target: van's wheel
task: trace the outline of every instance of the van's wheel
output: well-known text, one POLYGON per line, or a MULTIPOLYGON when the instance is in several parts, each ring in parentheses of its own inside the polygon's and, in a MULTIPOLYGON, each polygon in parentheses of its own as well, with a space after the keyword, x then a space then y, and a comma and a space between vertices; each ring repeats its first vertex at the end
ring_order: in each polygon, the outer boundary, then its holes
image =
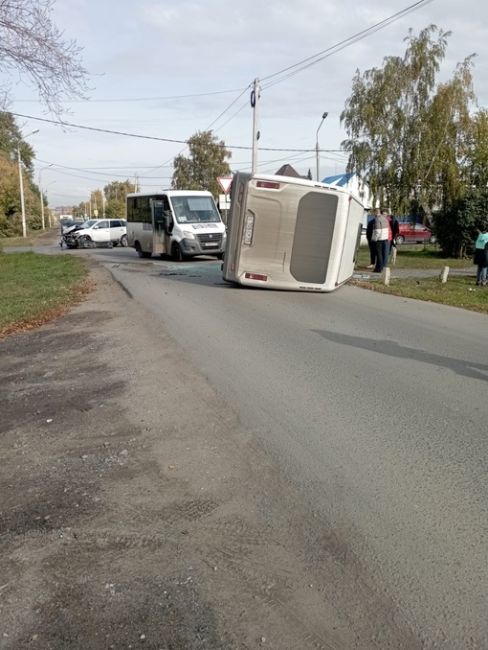
POLYGON ((120 239, 120 245, 123 247, 127 247, 128 245, 127 235, 123 235, 120 239))
POLYGON ((403 244, 405 240, 404 236, 400 235, 398 235, 395 240, 396 244, 403 244))
POLYGON ((171 250, 173 259, 178 262, 182 262, 184 260, 184 256, 180 245, 176 242, 174 242, 171 250))
POLYGON ((136 242, 134 246, 137 254, 140 258, 143 258, 147 256, 142 250, 139 242, 136 242))

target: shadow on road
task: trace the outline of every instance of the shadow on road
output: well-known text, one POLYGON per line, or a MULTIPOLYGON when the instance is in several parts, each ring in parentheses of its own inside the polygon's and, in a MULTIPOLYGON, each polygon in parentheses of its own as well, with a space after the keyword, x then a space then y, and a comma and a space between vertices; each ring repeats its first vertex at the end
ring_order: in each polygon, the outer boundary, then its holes
POLYGON ((457 374, 466 377, 488 381, 488 365, 440 355, 429 352, 424 350, 403 346, 393 341, 366 338, 322 330, 311 330, 331 342, 349 346, 402 359, 409 359, 426 363, 440 367, 444 367, 455 372, 457 374))

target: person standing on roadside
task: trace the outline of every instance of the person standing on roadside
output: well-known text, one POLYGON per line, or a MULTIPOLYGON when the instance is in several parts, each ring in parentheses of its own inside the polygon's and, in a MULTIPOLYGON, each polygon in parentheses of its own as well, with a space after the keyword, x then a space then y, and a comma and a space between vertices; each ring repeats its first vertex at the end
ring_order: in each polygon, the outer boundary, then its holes
POLYGON ((477 266, 477 273, 476 286, 486 286, 487 282, 488 266, 488 225, 484 224, 481 229, 475 243, 474 262, 477 266))
POLYGON ((372 239, 375 217, 370 215, 368 219, 366 230, 366 237, 368 244, 370 255, 370 264, 366 267, 369 269, 373 269, 376 264, 376 243, 372 239))
POLYGON ((400 229, 398 220, 391 214, 387 216, 389 224, 389 239, 388 254, 388 258, 390 257, 394 248, 396 248, 396 239, 399 234, 400 229))
POLYGON ((374 271, 380 274, 388 261, 389 251, 389 242, 390 224, 386 215, 386 211, 383 209, 380 211, 377 209, 373 227, 372 240, 376 246, 376 263, 374 271))

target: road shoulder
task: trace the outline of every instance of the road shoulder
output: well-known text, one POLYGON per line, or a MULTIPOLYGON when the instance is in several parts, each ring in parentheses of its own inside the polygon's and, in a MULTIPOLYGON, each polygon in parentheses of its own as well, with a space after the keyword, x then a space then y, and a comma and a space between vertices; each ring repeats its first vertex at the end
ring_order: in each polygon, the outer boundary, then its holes
POLYGON ((371 638, 370 621, 384 610, 389 619, 382 638, 399 642, 395 647, 415 647, 400 615, 393 620, 389 600, 369 587, 359 561, 348 553, 346 540, 303 503, 251 432, 247 430, 156 321, 113 281, 107 269, 93 266, 96 291, 68 315, 34 332, 15 335, 0 343, 3 416, 0 426, 0 452, 3 458, 0 491, 0 648, 7 650, 36 644, 43 648, 209 648, 354 648, 357 638, 371 638), (345 616, 342 604, 348 603, 355 614, 345 616), (359 583, 362 588, 354 594, 347 585, 359 583), (360 596, 363 589, 372 590, 367 600, 360 596))

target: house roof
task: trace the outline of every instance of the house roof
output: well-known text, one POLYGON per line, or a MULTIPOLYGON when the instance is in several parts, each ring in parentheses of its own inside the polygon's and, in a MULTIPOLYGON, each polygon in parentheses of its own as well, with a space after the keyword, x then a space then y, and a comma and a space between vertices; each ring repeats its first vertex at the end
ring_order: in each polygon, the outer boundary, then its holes
POLYGON ((284 164, 276 173, 276 175, 294 177, 298 178, 302 178, 302 176, 289 164, 284 164))
POLYGON ((325 177, 322 182, 326 184, 339 186, 342 187, 347 185, 350 180, 354 175, 353 173, 343 173, 341 174, 325 177))

